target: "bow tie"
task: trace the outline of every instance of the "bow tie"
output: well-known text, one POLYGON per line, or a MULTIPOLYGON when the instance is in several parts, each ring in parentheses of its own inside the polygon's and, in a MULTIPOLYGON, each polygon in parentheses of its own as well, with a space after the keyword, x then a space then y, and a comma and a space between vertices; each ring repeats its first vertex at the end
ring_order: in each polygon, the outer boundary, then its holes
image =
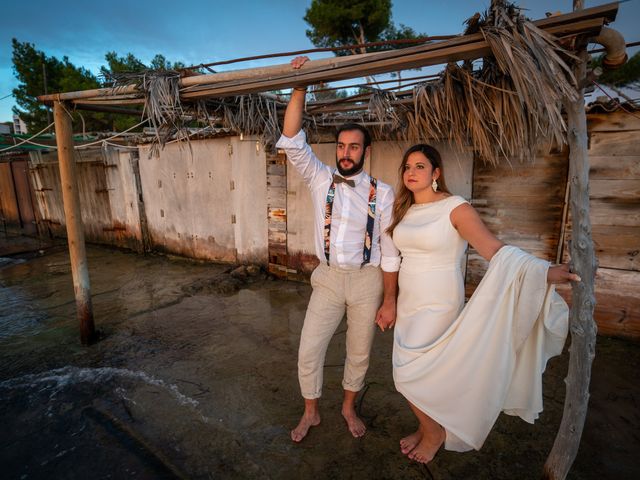
POLYGON ((355 187, 355 181, 351 179, 347 179, 337 174, 333 174, 333 182, 336 184, 340 183, 344 183, 351 187, 355 187))

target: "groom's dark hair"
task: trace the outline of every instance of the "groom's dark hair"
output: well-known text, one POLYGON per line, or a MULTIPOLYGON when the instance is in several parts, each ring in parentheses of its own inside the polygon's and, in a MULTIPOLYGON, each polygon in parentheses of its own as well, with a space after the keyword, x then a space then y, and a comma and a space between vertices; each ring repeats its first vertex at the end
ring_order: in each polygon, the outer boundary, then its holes
POLYGON ((337 128, 335 137, 337 143, 340 133, 347 131, 351 131, 356 130, 360 131, 363 135, 363 150, 370 146, 372 141, 371 136, 368 130, 363 126, 359 124, 355 123, 347 123, 337 128))

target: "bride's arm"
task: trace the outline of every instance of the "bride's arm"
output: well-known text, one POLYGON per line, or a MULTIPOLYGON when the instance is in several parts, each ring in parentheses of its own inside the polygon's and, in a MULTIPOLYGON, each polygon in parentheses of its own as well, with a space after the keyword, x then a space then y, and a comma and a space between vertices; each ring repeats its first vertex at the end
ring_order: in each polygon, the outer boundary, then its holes
POLYGON ((504 244, 490 232, 475 209, 469 203, 464 203, 455 208, 451 211, 450 218, 452 224, 463 238, 484 258, 489 261, 504 244))
MULTIPOLYGON (((470 204, 466 203, 454 208, 450 215, 451 223, 461 236, 484 258, 489 261, 504 244, 491 233, 484 223, 475 209, 470 204)), ((580 277, 576 274, 570 272, 567 264, 549 267, 547 278, 548 283, 565 283, 571 281, 580 281, 580 277)))

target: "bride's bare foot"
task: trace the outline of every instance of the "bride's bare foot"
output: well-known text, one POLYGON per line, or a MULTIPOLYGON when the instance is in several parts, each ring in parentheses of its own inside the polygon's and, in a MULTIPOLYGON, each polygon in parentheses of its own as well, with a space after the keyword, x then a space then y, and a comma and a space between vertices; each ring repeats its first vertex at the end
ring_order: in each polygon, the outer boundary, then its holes
POLYGON ((419 429, 412 434, 405 437, 400 440, 401 452, 406 455, 411 451, 419 444, 422 439, 423 435, 422 431, 419 429))
POLYGON ((422 438, 415 448, 409 452, 408 457, 413 460, 425 464, 431 461, 445 440, 445 431, 440 425, 438 428, 429 432, 425 432, 422 438))
POLYGON ((358 438, 362 437, 366 431, 366 426, 362 421, 357 415, 354 409, 343 409, 342 414, 353 437, 358 438))
POLYGON ((318 413, 310 414, 304 413, 299 423, 296 428, 291 431, 291 439, 295 442, 301 442, 305 438, 309 431, 311 427, 316 426, 320 424, 320 416, 318 413))

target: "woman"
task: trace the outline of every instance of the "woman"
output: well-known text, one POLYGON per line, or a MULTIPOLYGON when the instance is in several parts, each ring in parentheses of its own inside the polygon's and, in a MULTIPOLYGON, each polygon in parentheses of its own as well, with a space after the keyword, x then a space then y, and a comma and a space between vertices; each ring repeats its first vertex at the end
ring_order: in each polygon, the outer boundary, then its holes
POLYGON ((388 230, 403 257, 399 278, 399 292, 394 337, 393 368, 396 387, 406 398, 419 423, 418 431, 400 440, 401 451, 420 463, 429 463, 443 443, 446 449, 457 451, 479 449, 501 411, 519 416, 532 423, 542 409, 541 376, 548 358, 561 352, 566 338, 568 310, 564 302, 549 284, 580 280, 578 276, 569 272, 567 265, 552 266, 514 247, 506 246, 490 233, 473 207, 462 198, 451 194, 446 187, 439 152, 429 145, 420 144, 412 147, 405 153, 400 169, 401 181, 394 206, 393 221, 388 230), (467 242, 490 263, 487 273, 464 309, 464 286, 461 267, 467 242))

